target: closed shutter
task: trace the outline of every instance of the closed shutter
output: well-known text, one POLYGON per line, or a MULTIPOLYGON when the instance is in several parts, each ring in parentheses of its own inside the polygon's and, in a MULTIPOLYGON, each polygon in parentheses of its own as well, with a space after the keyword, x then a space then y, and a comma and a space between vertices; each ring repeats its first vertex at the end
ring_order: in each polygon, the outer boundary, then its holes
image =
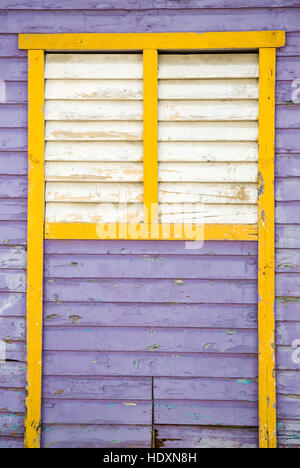
POLYGON ((143 216, 143 149, 142 145, 143 127, 143 59, 141 54, 47 54, 45 71, 46 85, 45 95, 46 143, 45 169, 46 189, 46 222, 127 222, 127 213, 129 220, 140 222, 143 216), (128 203, 128 209, 120 204, 128 203))
POLYGON ((258 103, 258 54, 161 54, 159 58, 159 202, 160 222, 190 222, 251 224, 257 222, 258 103))
MULTIPOLYGON (((159 219, 161 223, 187 223, 257 224, 258 118, 258 54, 215 54, 159 54, 158 85, 159 103, 158 107, 159 219)), ((46 83, 45 117, 46 121, 46 223, 72 222, 79 223, 143 222, 143 54, 47 54, 45 71, 46 83)))

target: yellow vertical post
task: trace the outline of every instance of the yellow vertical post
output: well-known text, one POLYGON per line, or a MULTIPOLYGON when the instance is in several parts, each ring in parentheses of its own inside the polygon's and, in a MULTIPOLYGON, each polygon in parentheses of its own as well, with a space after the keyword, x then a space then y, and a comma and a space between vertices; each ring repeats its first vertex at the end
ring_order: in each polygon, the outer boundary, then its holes
POLYGON ((258 291, 259 295, 258 310, 259 344, 259 420, 260 448, 276 448, 277 443, 276 436, 276 388, 275 365, 275 313, 274 309, 275 293, 275 282, 274 259, 275 254, 274 235, 274 173, 275 107, 275 70, 276 48, 261 48, 259 52, 259 150, 258 177, 258 193, 259 197, 258 208, 259 212, 258 229, 259 254, 258 291))
POLYGON ((149 224, 158 222, 158 132, 158 54, 157 50, 144 50, 143 55, 143 98, 144 109, 143 154, 144 176, 144 218, 149 224))
POLYGON ((28 50, 28 100, 29 104, 28 115, 28 217, 28 231, 27 250, 28 254, 27 267, 27 380, 25 428, 25 439, 24 444, 26 448, 39 448, 40 444, 42 364, 42 314, 43 292, 43 248, 44 226, 44 115, 43 111, 44 101, 44 50, 28 50))

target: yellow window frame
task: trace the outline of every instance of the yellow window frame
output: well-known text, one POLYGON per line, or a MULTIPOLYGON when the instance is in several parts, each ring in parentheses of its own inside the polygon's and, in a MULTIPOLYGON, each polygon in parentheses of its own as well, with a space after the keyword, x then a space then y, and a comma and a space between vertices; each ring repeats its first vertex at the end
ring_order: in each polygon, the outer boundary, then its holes
MULTIPOLYGON (((257 49, 259 53, 259 98, 258 225, 229 225, 217 224, 204 226, 204 240, 257 240, 259 245, 258 291, 259 295, 258 309, 259 359, 259 443, 261 448, 273 448, 277 447, 276 426, 275 328, 274 309, 275 283, 274 260, 274 173, 275 107, 275 72, 276 48, 285 46, 285 31, 249 31, 243 32, 182 33, 84 34, 19 34, 19 49, 28 49, 28 160, 29 164, 28 215, 27 315, 27 379, 25 433, 25 448, 40 448, 41 420, 43 275, 43 239, 94 239, 107 238, 128 239, 128 225, 119 225, 117 234, 110 235, 110 226, 106 225, 106 234, 102 238, 95 223, 44 223, 44 216, 44 72, 44 56, 46 51, 72 52, 77 51, 114 51, 137 50, 143 52, 144 74, 144 199, 145 209, 158 202, 157 107, 157 50, 228 50, 257 49)), ((139 226, 139 239, 185 239, 184 235, 177 237, 175 225, 171 226, 171 236, 163 224, 158 224, 152 231, 151 224, 157 222, 157 213, 153 212, 151 220, 139 226)), ((191 229, 196 234, 197 226, 192 224, 191 229)))

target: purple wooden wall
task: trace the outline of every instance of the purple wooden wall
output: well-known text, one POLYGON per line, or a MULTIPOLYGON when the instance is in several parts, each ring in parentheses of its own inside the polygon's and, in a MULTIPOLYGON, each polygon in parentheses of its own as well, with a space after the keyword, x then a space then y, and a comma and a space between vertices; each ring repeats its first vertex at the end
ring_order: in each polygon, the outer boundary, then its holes
MULTIPOLYGON (((45 299, 43 417, 43 446, 151 447, 151 432, 155 431, 156 446, 173 447, 222 446, 257 446, 257 285, 256 281, 257 247, 254 243, 209 242, 199 251, 186 251, 182 242, 55 242, 45 243, 45 299)), ((138 0, 97 0, 0 0, 0 79, 6 82, 6 102, 0 104, 0 337, 6 343, 6 361, 0 363, 0 447, 22 447, 24 414, 26 229, 27 67, 26 53, 17 49, 17 33, 22 32, 142 32, 283 29, 287 31, 287 47, 278 51, 277 70, 276 152, 277 340, 279 446, 300 447, 300 364, 293 358, 292 342, 300 337, 300 189, 300 138, 300 106, 292 102, 293 80, 300 79, 300 0, 252 0, 249 8, 243 0, 138 0)))

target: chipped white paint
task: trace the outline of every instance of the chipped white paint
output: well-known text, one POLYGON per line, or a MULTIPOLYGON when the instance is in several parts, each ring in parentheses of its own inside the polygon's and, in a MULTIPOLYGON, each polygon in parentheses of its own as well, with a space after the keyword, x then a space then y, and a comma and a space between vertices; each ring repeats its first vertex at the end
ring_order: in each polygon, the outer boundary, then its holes
POLYGON ((88 203, 95 202, 102 203, 106 202, 111 203, 143 203, 143 189, 142 184, 136 183, 111 183, 107 182, 101 183, 85 182, 47 182, 46 197, 49 202, 73 202, 88 203))
POLYGON ((251 99, 258 99, 259 94, 258 79, 209 79, 175 80, 177 79, 169 80, 165 79, 163 80, 159 80, 159 92, 158 90, 159 99, 174 99, 179 100, 184 99, 188 99, 192 100, 197 99, 209 100, 228 99, 232 100, 251 99))
POLYGON ((46 58, 45 75, 45 79, 94 79, 105 80, 110 79, 114 80, 137 79, 142 79, 143 75, 143 61, 142 54, 71 54, 65 53, 63 54, 47 54, 46 58))
POLYGON ((80 222, 103 223, 109 223, 118 222, 125 223, 127 222, 138 223, 143 220, 143 204, 133 204, 123 205, 108 203, 100 203, 102 204, 92 203, 54 203, 48 202, 46 206, 46 222, 63 222, 80 222))
MULTIPOLYGON (((258 55, 248 54, 159 54, 158 154, 159 160, 159 214, 161 222, 201 221, 208 223, 257 223, 257 216, 258 102, 258 55), (196 218, 191 204, 204 203, 196 218)), ((46 183, 46 222, 120 222, 142 221, 143 183, 143 64, 142 54, 48 54, 46 60, 46 103, 45 107, 46 129, 45 173, 46 183), (127 220, 125 206, 117 207, 118 203, 129 203, 127 220)))
POLYGON ((159 214, 161 222, 179 222, 232 223, 251 224, 257 222, 258 118, 258 54, 197 54, 159 55, 159 141, 162 142, 159 147, 159 214), (192 204, 200 204, 196 214, 192 204))
POLYGON ((219 78, 257 78, 259 74, 258 54, 179 54, 163 54, 159 56, 158 79, 177 79, 206 78, 210 79, 219 78))
POLYGON ((45 108, 46 130, 46 163, 45 168, 46 190, 46 222, 127 222, 125 206, 118 207, 119 203, 129 203, 128 210, 129 219, 141 222, 143 213, 143 142, 143 59, 141 54, 48 54, 46 60, 46 99, 45 108))
MULTIPOLYGON (((142 142, 127 142, 111 141, 107 142, 103 141, 99 142, 95 142, 61 141, 55 142, 47 142, 46 147, 46 153, 45 157, 46 161, 95 161, 112 162, 125 161, 141 162, 143 159, 143 146, 142 142)), ((237 154, 241 154, 240 153, 237 149, 237 154)))
MULTIPOLYGON (((142 80, 120 80, 116 79, 112 80, 103 80, 105 79, 93 80, 89 79, 85 80, 75 80, 77 79, 67 80, 60 79, 58 80, 46 80, 45 93, 45 100, 74 100, 78 101, 99 100, 114 100, 118 101, 125 100, 143 100, 143 84, 142 80)), ((250 91, 252 87, 249 83, 249 90, 248 94, 250 99, 254 93, 250 91)))
POLYGON ((113 162, 114 163, 106 162, 47 162, 45 166, 46 172, 45 181, 92 181, 115 182, 143 182, 143 163, 113 162))

